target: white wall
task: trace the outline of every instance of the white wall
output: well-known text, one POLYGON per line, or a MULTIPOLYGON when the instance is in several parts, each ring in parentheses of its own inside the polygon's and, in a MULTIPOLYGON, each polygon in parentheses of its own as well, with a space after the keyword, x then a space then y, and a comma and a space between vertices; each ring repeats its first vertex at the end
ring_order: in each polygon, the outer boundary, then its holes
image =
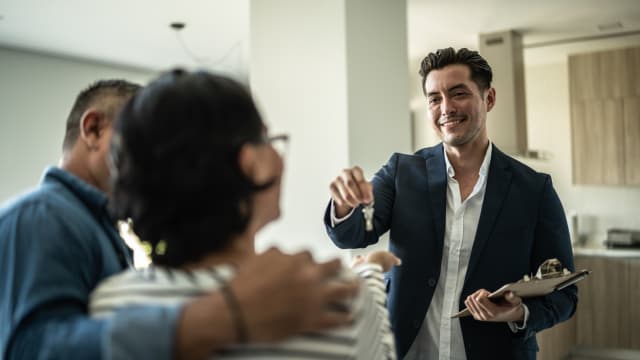
POLYGON ((422 58, 414 58, 409 60, 409 80, 410 108, 412 116, 412 141, 413 151, 426 147, 432 146, 439 143, 440 139, 433 129, 431 123, 428 118, 428 111, 427 102, 422 88, 421 77, 419 74, 422 58))
POLYGON ((329 196, 328 185, 337 170, 347 166, 347 106, 345 54, 346 49, 344 7, 342 0, 333 0, 320 2, 291 0, 252 0, 250 7, 250 85, 271 133, 285 132, 290 134, 290 146, 285 161, 285 172, 281 201, 282 217, 259 234, 257 246, 260 250, 275 244, 288 252, 307 248, 320 257, 338 254, 324 233, 321 215, 329 196), (310 10, 315 16, 307 16, 310 10))
POLYGON ((143 84, 153 75, 148 71, 35 53, 0 47, 0 203, 37 185, 45 167, 57 164, 60 157, 66 119, 75 98, 79 91, 95 80, 105 78, 122 78, 143 84))
POLYGON ((350 165, 360 165, 369 178, 384 165, 393 152, 411 153, 410 130, 410 116, 408 107, 409 95, 408 77, 405 70, 408 66, 407 45, 406 5, 404 1, 372 0, 346 0, 348 102, 348 129, 349 159, 350 165), (369 11, 361 11, 365 7, 369 11))
POLYGON ((323 213, 330 196, 329 184, 346 166, 361 165, 368 176, 386 162, 392 151, 408 151, 410 142, 408 103, 406 32, 406 5, 405 1, 369 0, 253 0, 250 7, 251 19, 250 84, 273 133, 283 131, 291 134, 290 150, 287 158, 282 197, 282 218, 258 235, 258 250, 274 244, 288 251, 308 249, 319 259, 336 256, 348 258, 349 252, 336 248, 326 234, 322 220, 323 213), (378 27, 384 21, 385 27, 378 27))
POLYGON ((573 211, 578 214, 582 231, 588 238, 589 245, 601 245, 606 236, 606 229, 613 227, 640 229, 640 187, 606 186, 578 186, 572 184, 572 170, 571 139, 568 72, 568 54, 590 52, 623 47, 640 46, 640 36, 628 36, 603 40, 583 42, 529 49, 525 50, 525 70, 528 135, 529 148, 547 152, 550 158, 546 160, 526 160, 529 165, 541 171, 551 174, 556 188, 567 212, 573 211))

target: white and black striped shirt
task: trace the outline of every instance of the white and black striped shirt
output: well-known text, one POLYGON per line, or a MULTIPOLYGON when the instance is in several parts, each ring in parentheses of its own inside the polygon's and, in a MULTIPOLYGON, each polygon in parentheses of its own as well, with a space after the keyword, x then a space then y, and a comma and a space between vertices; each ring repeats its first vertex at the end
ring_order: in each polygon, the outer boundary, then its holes
MULTIPOLYGON (((350 305, 355 319, 351 325, 328 331, 307 334, 294 337, 278 343, 252 344, 234 346, 214 355, 217 358, 286 359, 396 359, 395 346, 386 308, 386 295, 383 283, 382 268, 376 264, 363 264, 352 270, 344 270, 336 279, 349 279, 359 275, 363 280, 359 294, 350 305)), ((130 270, 107 279, 99 285, 91 295, 89 309, 93 317, 105 317, 124 307, 154 304, 174 305, 188 301, 194 297, 206 294, 220 287, 235 275, 234 269, 227 264, 206 269, 190 271, 157 267, 141 270, 130 270)))

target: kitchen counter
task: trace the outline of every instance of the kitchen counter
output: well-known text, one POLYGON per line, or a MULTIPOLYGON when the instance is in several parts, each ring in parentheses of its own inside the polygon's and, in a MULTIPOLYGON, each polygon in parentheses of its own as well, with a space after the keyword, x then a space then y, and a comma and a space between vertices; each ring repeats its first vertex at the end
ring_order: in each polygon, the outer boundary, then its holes
POLYGON ((574 256, 596 256, 616 258, 640 258, 640 249, 627 249, 623 248, 621 249, 618 248, 614 249, 608 248, 601 246, 577 246, 573 248, 574 256))

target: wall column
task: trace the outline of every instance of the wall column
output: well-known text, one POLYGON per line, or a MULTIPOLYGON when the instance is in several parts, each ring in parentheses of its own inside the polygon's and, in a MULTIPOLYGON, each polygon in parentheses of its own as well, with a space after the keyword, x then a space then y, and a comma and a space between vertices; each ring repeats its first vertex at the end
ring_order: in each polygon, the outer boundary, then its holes
POLYGON ((249 72, 250 86, 271 133, 288 132, 291 136, 282 196, 282 218, 259 236, 258 249, 274 244, 286 250, 310 249, 319 258, 346 254, 334 246, 325 234, 322 222, 324 208, 329 198, 328 184, 345 166, 360 165, 369 178, 382 165, 394 151, 409 152, 411 142, 408 98, 406 0, 250 0, 250 59, 249 72))

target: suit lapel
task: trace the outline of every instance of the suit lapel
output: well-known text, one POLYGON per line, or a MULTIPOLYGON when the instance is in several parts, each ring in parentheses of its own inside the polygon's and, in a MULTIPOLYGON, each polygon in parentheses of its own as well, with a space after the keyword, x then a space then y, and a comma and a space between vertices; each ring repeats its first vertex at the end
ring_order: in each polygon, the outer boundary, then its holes
POLYGON ((509 190, 512 175, 507 162, 507 157, 494 145, 493 147, 484 199, 469 264, 465 278, 465 283, 469 275, 473 273, 483 250, 491 234, 492 230, 499 215, 504 201, 509 190))
POLYGON ((427 184, 429 191, 431 207, 436 238, 438 242, 438 249, 442 251, 444 239, 444 231, 445 227, 447 179, 443 148, 442 143, 430 149, 430 153, 426 156, 427 178, 427 184))

